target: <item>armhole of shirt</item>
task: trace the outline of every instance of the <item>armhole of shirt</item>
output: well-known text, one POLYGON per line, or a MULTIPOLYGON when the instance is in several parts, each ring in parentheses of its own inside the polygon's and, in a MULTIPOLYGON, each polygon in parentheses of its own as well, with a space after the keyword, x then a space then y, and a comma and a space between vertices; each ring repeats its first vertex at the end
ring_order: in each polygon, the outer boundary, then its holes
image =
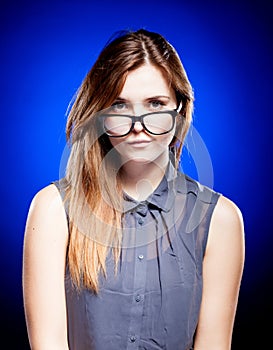
POLYGON ((206 234, 203 241, 203 257, 204 257, 206 250, 208 240, 210 229, 212 217, 214 211, 221 194, 212 190, 211 199, 211 203, 207 212, 207 229, 206 234))
POLYGON ((196 197, 195 205, 190 216, 190 218, 186 228, 188 232, 195 230, 200 224, 204 220, 206 220, 204 234, 202 240, 202 250, 203 258, 205 253, 207 245, 210 228, 213 213, 221 194, 206 186, 199 183, 199 182, 188 177, 186 177, 186 181, 190 181, 188 183, 189 186, 188 191, 194 193, 196 197), (198 224, 194 224, 194 217, 200 217, 200 212, 204 211, 203 210, 206 206, 205 214, 203 214, 203 218, 201 220, 198 224))
POLYGON ((66 200, 65 202, 65 191, 62 184, 61 185, 61 180, 56 180, 58 181, 53 181, 52 184, 55 185, 58 190, 59 193, 63 203, 64 208, 66 215, 68 231, 69 233, 69 221, 68 208, 68 204, 66 200))

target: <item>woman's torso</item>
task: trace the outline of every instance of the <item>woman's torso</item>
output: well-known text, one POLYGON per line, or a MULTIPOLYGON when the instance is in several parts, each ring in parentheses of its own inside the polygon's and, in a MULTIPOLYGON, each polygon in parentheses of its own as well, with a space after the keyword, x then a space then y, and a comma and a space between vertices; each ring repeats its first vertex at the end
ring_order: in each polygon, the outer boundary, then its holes
POLYGON ((170 350, 186 350, 191 348, 199 314, 202 294, 202 262, 205 251, 211 216, 218 199, 218 194, 170 168, 154 193, 145 202, 137 202, 127 196, 124 202, 124 228, 123 245, 120 259, 116 273, 113 257, 110 250, 106 263, 107 279, 100 275, 100 289, 97 295, 85 289, 78 293, 74 288, 67 268, 65 285, 66 291, 69 349, 74 350, 83 350, 87 349, 102 350, 140 349, 145 350, 165 349, 170 350))

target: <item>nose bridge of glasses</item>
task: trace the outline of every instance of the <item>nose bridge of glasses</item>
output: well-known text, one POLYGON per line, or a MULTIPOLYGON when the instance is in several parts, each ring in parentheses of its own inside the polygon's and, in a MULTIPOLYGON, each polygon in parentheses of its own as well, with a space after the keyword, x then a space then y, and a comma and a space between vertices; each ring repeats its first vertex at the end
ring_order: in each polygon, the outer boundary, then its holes
POLYGON ((133 129, 138 132, 143 130, 144 129, 143 124, 142 116, 141 115, 139 116, 134 116, 133 119, 133 129))

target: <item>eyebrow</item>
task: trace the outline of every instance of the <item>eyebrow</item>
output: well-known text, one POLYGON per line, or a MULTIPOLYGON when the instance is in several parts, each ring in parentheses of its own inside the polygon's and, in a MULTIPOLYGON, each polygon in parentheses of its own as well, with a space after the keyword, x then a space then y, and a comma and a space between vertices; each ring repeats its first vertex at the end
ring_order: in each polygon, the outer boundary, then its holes
MULTIPOLYGON (((159 99, 161 98, 170 100, 171 98, 169 96, 163 95, 155 95, 157 96, 153 96, 146 98, 145 97, 145 101, 147 101, 155 99, 159 99)), ((115 101, 128 102, 129 102, 131 101, 127 99, 120 96, 118 97, 117 97, 115 101)))

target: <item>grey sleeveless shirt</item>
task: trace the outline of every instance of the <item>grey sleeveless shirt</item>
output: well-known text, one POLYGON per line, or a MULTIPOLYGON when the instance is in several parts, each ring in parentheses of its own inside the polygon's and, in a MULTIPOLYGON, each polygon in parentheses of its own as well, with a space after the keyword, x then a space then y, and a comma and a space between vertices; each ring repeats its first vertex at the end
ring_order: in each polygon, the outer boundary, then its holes
MULTIPOLYGON (((74 289, 67 269, 65 281, 69 350, 128 350, 132 349, 147 350, 192 350, 194 336, 198 320, 202 295, 202 264, 206 246, 212 213, 219 198, 219 194, 177 171, 170 162, 166 173, 157 189, 144 202, 138 202, 126 195, 124 199, 123 244, 117 271, 115 272, 113 256, 110 251, 106 261, 107 277, 100 276, 100 288, 98 296, 85 288, 79 292, 74 289)), ((62 194, 61 181, 56 181, 56 185, 62 194)))

